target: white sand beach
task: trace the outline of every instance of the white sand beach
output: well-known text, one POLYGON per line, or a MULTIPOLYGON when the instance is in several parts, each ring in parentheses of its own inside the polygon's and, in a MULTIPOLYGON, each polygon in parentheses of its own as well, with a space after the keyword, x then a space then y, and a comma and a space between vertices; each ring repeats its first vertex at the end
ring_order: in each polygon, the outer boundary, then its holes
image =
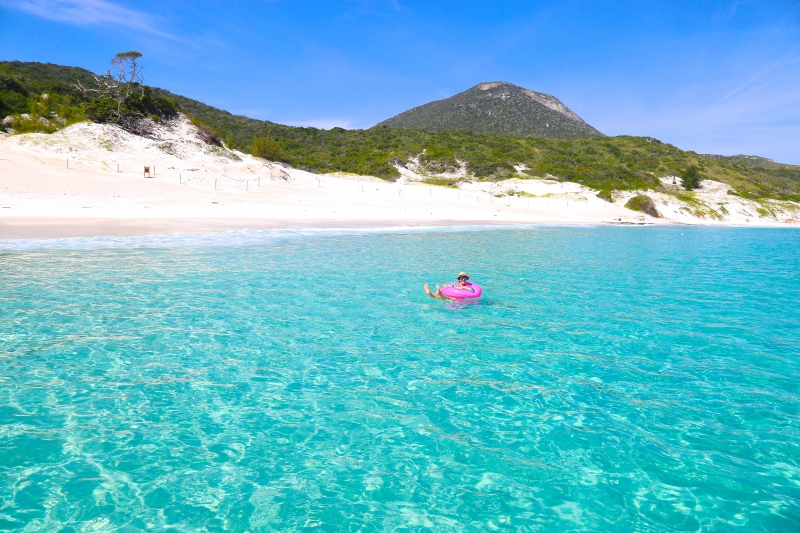
MULTIPOLYGON (((333 174, 317 175, 232 150, 206 145, 196 135, 196 128, 183 118, 160 130, 152 139, 136 136, 110 125, 79 123, 54 134, 0 135, 0 239, 213 231, 247 228, 286 227, 344 227, 401 225, 508 224, 687 224, 785 226, 799 223, 800 206, 787 202, 771 202, 766 216, 762 205, 727 194, 728 185, 706 181, 694 196, 705 208, 684 204, 671 195, 649 191, 663 217, 656 218, 624 208, 625 202, 636 192, 625 192, 611 203, 597 197, 596 192, 579 184, 548 179, 513 179, 500 182, 470 181, 466 176, 456 189, 423 184, 412 170, 402 169, 402 177, 394 183, 367 176, 333 174), (143 177, 144 166, 148 166, 152 177, 143 177), (700 215, 708 206, 714 213, 700 215)), ((672 178, 662 180, 671 187, 672 178)))

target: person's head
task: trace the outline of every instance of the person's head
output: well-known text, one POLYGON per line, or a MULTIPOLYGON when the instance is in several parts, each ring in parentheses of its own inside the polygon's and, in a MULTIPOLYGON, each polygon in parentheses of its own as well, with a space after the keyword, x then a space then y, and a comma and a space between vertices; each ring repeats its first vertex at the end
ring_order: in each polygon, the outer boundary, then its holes
POLYGON ((460 272, 458 275, 457 279, 460 285, 466 285, 467 281, 469 280, 469 276, 464 272, 460 272))

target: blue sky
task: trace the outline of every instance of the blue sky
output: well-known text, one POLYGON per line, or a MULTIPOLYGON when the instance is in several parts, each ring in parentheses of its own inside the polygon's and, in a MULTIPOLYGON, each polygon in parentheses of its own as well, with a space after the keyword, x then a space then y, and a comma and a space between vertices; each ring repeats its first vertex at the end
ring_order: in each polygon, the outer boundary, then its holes
POLYGON ((578 1, 568 2, 355 0, 351 1, 260 1, 0 0, 0 58, 74 65, 101 72, 116 52, 134 49, 144 53, 146 82, 240 114, 287 124, 364 128, 421 103, 450 96, 480 82, 502 80, 557 96, 592 125, 608 135, 648 135, 699 153, 754 154, 800 165, 800 1, 578 1))

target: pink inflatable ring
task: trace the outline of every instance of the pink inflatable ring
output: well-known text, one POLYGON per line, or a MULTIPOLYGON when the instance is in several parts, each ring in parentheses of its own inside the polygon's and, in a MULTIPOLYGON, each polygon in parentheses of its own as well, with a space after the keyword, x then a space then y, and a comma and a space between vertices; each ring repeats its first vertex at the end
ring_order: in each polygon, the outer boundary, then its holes
POLYGON ((448 298, 459 299, 479 298, 482 294, 482 290, 479 285, 471 282, 467 282, 466 287, 462 287, 457 284, 446 285, 440 288, 440 292, 448 298))

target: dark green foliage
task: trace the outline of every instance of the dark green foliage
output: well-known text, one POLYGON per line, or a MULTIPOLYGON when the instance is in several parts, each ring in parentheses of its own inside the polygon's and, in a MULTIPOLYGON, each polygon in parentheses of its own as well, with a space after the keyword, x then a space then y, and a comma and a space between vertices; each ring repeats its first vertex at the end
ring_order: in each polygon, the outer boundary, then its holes
POLYGON ((654 202, 648 195, 639 195, 631 198, 625 205, 626 208, 635 211, 643 212, 653 217, 658 218, 662 216, 658 211, 654 202))
POLYGON ((262 136, 255 137, 249 146, 250 153, 257 157, 262 157, 272 161, 275 161, 280 159, 282 155, 281 144, 270 135, 266 137, 262 136))
MULTIPOLYGON (((116 102, 108 98, 93 98, 91 93, 82 93, 74 87, 77 82, 90 87, 94 82, 93 74, 87 70, 76 67, 67 67, 58 65, 12 61, 13 62, 0 62, 0 119, 6 116, 33 112, 35 106, 40 102, 42 94, 48 94, 51 108, 71 124, 85 117, 100 122, 108 120, 110 109, 116 109, 116 102)), ((127 99, 124 108, 128 113, 144 116, 156 115, 163 118, 175 116, 179 109, 176 102, 165 95, 154 95, 152 88, 142 86, 142 91, 136 92, 127 99)), ((16 129, 21 133, 28 130, 16 129)))
MULTIPOLYGON (((143 68, 138 62, 142 54, 136 51, 118 53, 110 62, 116 71, 106 70, 104 76, 93 76, 93 82, 87 86, 80 82, 76 83, 75 88, 83 94, 92 95, 92 100, 83 106, 86 118, 98 122, 113 122, 135 131, 139 128, 136 124, 137 118, 148 117, 157 120, 175 116, 179 109, 172 99, 162 96, 154 96, 151 88, 144 85, 143 68)), ((216 137, 217 144, 221 143, 216 137)))
POLYGON ((130 51, 126 52, 122 52, 117 54, 116 59, 120 60, 125 59, 131 59, 135 60, 141 58, 142 56, 141 52, 135 51, 130 51))
POLYGON ((64 97, 43 93, 31 104, 27 113, 11 115, 12 121, 9 126, 17 133, 30 133, 34 132, 47 133, 52 133, 64 127, 65 125, 79 121, 81 118, 79 110, 71 109, 64 97))
POLYGON ((32 91, 22 83, 23 79, 8 76, 0 72, 0 119, 13 114, 27 112, 32 102, 28 99, 32 91))
POLYGON ((685 171, 682 176, 682 181, 683 187, 687 190, 692 190, 699 187, 702 177, 697 166, 693 164, 688 167, 685 171))
POLYGON ((559 139, 602 135, 599 131, 587 124, 555 97, 532 91, 504 82, 490 82, 479 84, 450 98, 428 103, 404 112, 383 122, 379 126, 437 131, 469 131, 494 134, 505 134, 523 138, 532 136, 559 139))
MULTIPOLYGON (((167 97, 159 97, 153 96, 151 87, 143 86, 141 92, 132 93, 123 103, 121 110, 124 115, 133 115, 154 117, 161 119, 177 116, 179 109, 175 101, 167 97)), ((84 104, 83 109, 86 118, 96 122, 108 122, 114 120, 114 113, 117 108, 117 101, 111 98, 103 96, 94 99, 84 104)))
MULTIPOLYGON (((56 113, 70 123, 80 120, 83 115, 82 104, 89 100, 76 92, 72 86, 76 77, 85 81, 91 79, 91 73, 86 70, 73 67, 64 67, 50 64, 32 63, 15 62, 0 62, 0 121, 7 116, 23 114, 38 114, 36 108, 42 101, 42 94, 48 94, 49 113, 56 113)), ((23 127, 16 130, 20 132, 35 131, 45 131, 40 129, 23 127)))
POLYGON ((613 203, 614 199, 611 191, 607 189, 602 189, 604 190, 600 190, 597 194, 597 197, 606 201, 606 202, 613 203))

